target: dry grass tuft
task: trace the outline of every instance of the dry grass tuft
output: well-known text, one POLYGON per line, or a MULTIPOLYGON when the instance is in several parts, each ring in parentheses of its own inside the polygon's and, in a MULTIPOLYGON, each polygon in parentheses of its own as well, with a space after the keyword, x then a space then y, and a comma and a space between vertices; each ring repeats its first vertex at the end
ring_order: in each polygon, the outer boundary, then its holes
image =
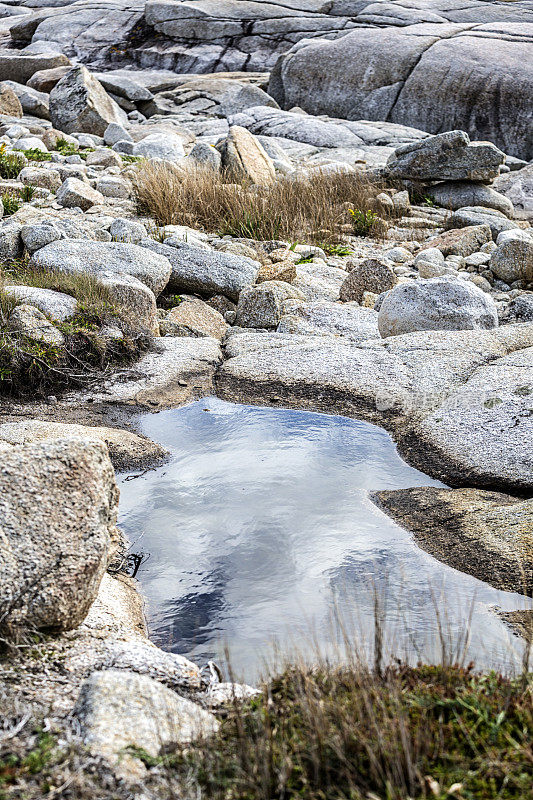
MULTIPOLYGON (((362 173, 326 173, 318 170, 311 177, 281 178, 268 188, 231 183, 227 176, 205 168, 185 171, 164 162, 144 161, 135 168, 133 179, 140 211, 149 214, 159 225, 180 224, 214 233, 258 240, 295 240, 319 244, 344 241, 348 232, 354 232, 352 210, 365 214, 376 209, 376 196, 385 188, 362 173)), ((366 235, 381 236, 386 228, 384 221, 372 216, 366 235)))
POLYGON ((93 276, 50 271, 40 271, 30 268, 26 259, 0 265, 0 394, 15 396, 41 396, 74 387, 81 387, 101 382, 106 372, 115 363, 131 361, 149 346, 150 334, 140 328, 131 313, 115 303, 108 289, 93 276), (14 308, 21 303, 2 289, 9 284, 30 286, 62 292, 77 299, 76 314, 64 323, 54 323, 64 336, 64 346, 43 343, 10 329, 9 318, 14 308), (103 336, 99 333, 107 325, 121 331, 122 338, 103 336))

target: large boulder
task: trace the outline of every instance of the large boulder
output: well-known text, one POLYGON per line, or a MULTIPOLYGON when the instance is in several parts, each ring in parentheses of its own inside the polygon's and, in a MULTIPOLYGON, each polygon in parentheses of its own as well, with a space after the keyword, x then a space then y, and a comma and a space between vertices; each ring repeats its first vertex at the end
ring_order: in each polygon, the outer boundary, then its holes
POLYGON ((456 330, 489 329, 498 326, 497 310, 492 298, 471 282, 450 276, 442 276, 431 279, 399 284, 386 295, 379 310, 378 325, 382 337, 396 336, 422 330, 456 330))
POLYGON ((19 100, 24 114, 35 116, 48 120, 50 119, 49 104, 49 99, 48 94, 39 91, 14 81, 5 81, 5 83, 15 94, 19 100))
MULTIPOLYGON (((386 165, 387 172, 393 178, 402 178, 424 182, 429 181, 485 181, 494 179, 499 173, 499 168, 505 159, 505 154, 489 142, 471 143, 468 135, 463 131, 456 130, 430 137, 419 142, 400 146, 389 158, 386 165)), ((473 203, 465 201, 465 205, 473 203)))
POLYGON ((44 344, 59 347, 64 343, 64 339, 63 335, 47 318, 42 311, 29 304, 21 303, 15 307, 9 316, 7 323, 8 329, 22 336, 44 344))
POLYGON ((492 252, 490 263, 490 268, 497 277, 508 283, 518 280, 523 281, 533 281, 533 235, 521 230, 502 231, 497 240, 497 249, 492 252))
POLYGON ((458 255, 466 257, 480 250, 482 246, 493 240, 490 225, 484 224, 468 226, 464 228, 455 229, 446 231, 442 234, 426 243, 421 252, 427 249, 439 249, 445 256, 450 255, 458 255))
POLYGON ((94 599, 114 548, 118 497, 113 468, 104 443, 79 439, 57 439, 52 441, 10 448, 2 453, 2 468, 0 472, 0 618, 3 627, 18 626, 30 629, 69 630, 81 623, 94 599))
POLYGON ((475 3, 467 7, 438 2, 415 4, 405 2, 375 3, 364 1, 356 4, 339 4, 362 26, 338 38, 311 39, 298 43, 279 59, 271 75, 269 91, 282 108, 300 107, 309 113, 356 120, 388 120, 434 133, 460 128, 474 138, 492 140, 507 153, 527 159, 533 157, 530 116, 533 99, 533 62, 530 55, 533 36, 531 13, 526 4, 475 3), (498 100, 497 112, 494 105, 495 96, 498 100))
POLYGON ((520 226, 515 222, 509 219, 501 212, 491 208, 487 208, 480 206, 466 206, 455 211, 446 221, 446 227, 451 229, 474 226, 474 227, 488 225, 495 241, 502 231, 516 229, 520 226))
POLYGON ((246 129, 238 126, 231 126, 228 136, 219 146, 222 157, 222 165, 237 182, 246 181, 259 185, 267 185, 273 183, 276 176, 273 162, 255 136, 246 129))
POLYGON ((102 86, 85 67, 80 65, 69 71, 56 85, 50 93, 50 117, 55 128, 66 133, 83 132, 103 136, 108 125, 112 122, 123 124, 127 119, 125 114, 115 102, 111 99, 102 86))
POLYGON ((166 257, 171 265, 171 273, 169 283, 169 289, 175 292, 197 292, 202 295, 211 296, 215 294, 222 294, 236 301, 242 289, 254 283, 259 269, 259 263, 249 258, 236 256, 228 253, 205 250, 182 243, 177 242, 172 246, 157 242, 152 239, 146 238, 139 243, 142 247, 166 257))
POLYGON ((41 270, 53 270, 76 274, 90 274, 97 277, 106 276, 110 273, 130 275, 138 279, 156 295, 160 294, 167 284, 172 269, 167 258, 156 251, 151 253, 134 244, 128 243, 104 242, 76 239, 66 239, 53 242, 40 249, 31 257, 30 266, 41 270))

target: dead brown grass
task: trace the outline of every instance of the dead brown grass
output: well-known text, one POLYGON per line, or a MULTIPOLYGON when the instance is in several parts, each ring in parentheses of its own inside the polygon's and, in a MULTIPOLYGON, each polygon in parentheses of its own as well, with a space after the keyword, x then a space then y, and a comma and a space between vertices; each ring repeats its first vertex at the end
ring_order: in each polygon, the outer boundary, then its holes
MULTIPOLYGON (((376 210, 376 198, 384 186, 361 173, 326 173, 318 170, 312 176, 281 178, 269 187, 261 187, 231 183, 228 176, 203 168, 185 171, 166 163, 146 161, 136 167, 133 177, 140 211, 149 214, 159 225, 180 224, 219 234, 262 240, 281 239, 319 244, 345 241, 348 232, 354 232, 351 210, 366 213, 376 210)), ((387 224, 381 219, 370 213, 366 234, 376 236, 383 234, 387 224)))

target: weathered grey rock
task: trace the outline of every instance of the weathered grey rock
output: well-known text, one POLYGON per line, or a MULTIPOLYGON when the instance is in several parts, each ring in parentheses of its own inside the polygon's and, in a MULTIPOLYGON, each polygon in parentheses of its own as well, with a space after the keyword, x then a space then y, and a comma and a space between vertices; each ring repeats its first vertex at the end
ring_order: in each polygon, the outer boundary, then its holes
POLYGON ((362 341, 379 337, 379 332, 377 324, 378 315, 373 309, 363 308, 356 303, 336 303, 324 301, 317 301, 310 303, 306 303, 299 301, 286 301, 283 305, 283 313, 277 328, 278 333, 286 333, 308 335, 316 335, 342 337, 351 341, 362 341))
POLYGON ((292 283, 295 287, 301 291, 307 301, 316 300, 329 300, 334 301, 339 299, 340 288, 346 277, 346 273, 344 270, 329 266, 324 263, 316 262, 297 265, 297 278, 292 283))
POLYGON ((283 311, 283 302, 291 299, 304 300, 304 295, 292 285, 279 281, 267 281, 244 289, 240 292, 237 308, 236 324, 242 327, 253 328, 275 328, 280 321, 283 311))
POLYGON ((46 120, 50 120, 49 103, 49 98, 47 94, 13 81, 5 81, 5 84, 15 93, 19 100, 24 114, 39 117, 46 120))
POLYGON ((299 106, 309 113, 356 120, 385 119, 434 133, 459 129, 467 131, 472 138, 493 141, 506 152, 527 159, 533 157, 533 144, 530 137, 531 79, 530 47, 533 39, 530 8, 527 4, 470 3, 465 7, 443 3, 418 3, 416 8, 408 2, 366 3, 344 5, 344 12, 357 28, 341 36, 300 42, 280 58, 271 75, 269 91, 283 108, 299 106), (493 113, 495 95, 501 98, 498 115, 493 113))
POLYGON ((398 280, 390 262, 385 259, 371 258, 365 260, 351 270, 340 288, 340 293, 339 297, 341 301, 354 301, 361 303, 364 291, 368 291, 379 294, 393 288, 397 284, 398 280))
POLYGON ((513 203, 507 198, 487 185, 458 181, 438 184, 427 189, 427 195, 441 206, 447 209, 456 210, 468 206, 478 206, 499 211, 511 218, 514 213, 513 203))
POLYGON ((275 179, 275 169, 272 161, 254 135, 244 128, 237 126, 231 126, 228 137, 219 145, 222 157, 222 165, 233 177, 236 182, 247 181, 259 185, 270 185, 275 179))
POLYGON ((469 282, 449 276, 443 276, 430 279, 400 284, 390 291, 385 297, 380 307, 378 321, 379 331, 383 337, 395 336, 419 330, 442 330, 489 329, 498 326, 497 310, 493 300, 480 289, 469 282))
POLYGON ((3 222, 0 228, 0 259, 9 260, 13 260, 18 258, 22 255, 23 245, 21 234, 22 225, 17 222, 3 222))
POLYGON ((185 155, 182 138, 178 134, 164 133, 151 133, 144 137, 141 141, 136 143, 133 147, 133 155, 173 162, 179 162, 185 155))
POLYGON ((36 287, 19 285, 10 285, 4 287, 5 293, 10 295, 23 302, 38 309, 44 314, 52 319, 62 322, 75 314, 77 307, 77 300, 71 296, 61 292, 36 287))
POLYGON ((260 106, 248 109, 244 112, 233 115, 230 119, 231 124, 244 127, 257 135, 281 137, 298 142, 320 147, 359 147, 363 142, 362 138, 350 129, 349 125, 325 120, 310 116, 260 106))
POLYGON ((46 147, 40 138, 33 136, 22 136, 14 141, 12 145, 13 150, 23 151, 25 150, 34 149, 44 153, 48 152, 46 147))
POLYGON ((148 236, 146 228, 142 223, 133 220, 122 218, 116 218, 111 224, 109 231, 114 241, 137 243, 148 236))
POLYGON ((156 680, 174 690, 199 690, 204 686, 200 670, 198 666, 183 656, 163 651, 145 639, 136 639, 123 641, 114 639, 107 639, 101 653, 94 663, 94 669, 101 669, 128 670, 140 675, 145 675, 156 680))
POLYGON ((4 82, 0 82, 0 114, 12 117, 23 117, 23 110, 19 99, 13 90, 4 82))
POLYGON ((291 283, 297 278, 297 271, 295 263, 293 260, 283 260, 272 263, 262 264, 258 273, 256 282, 259 283, 272 280, 282 281, 287 283, 291 283))
POLYGON ((12 624, 34 629, 69 630, 81 623, 94 599, 108 563, 116 536, 116 521, 118 496, 113 469, 104 443, 75 439, 62 439, 14 448, 3 453, 0 475, 0 503, 2 510, 0 517, 0 592, 3 609, 9 610, 3 625, 12 624))
POLYGON ((55 86, 70 70, 73 66, 70 65, 66 66, 62 66, 40 70, 34 73, 27 83, 27 86, 41 92, 47 93, 49 94, 55 86))
POLYGON ((513 203, 514 209, 514 216, 520 219, 533 220, 533 164, 530 164, 517 171, 513 171, 499 177, 495 180, 494 187, 497 191, 505 196, 513 203))
POLYGON ((57 201, 63 206, 67 208, 79 207, 83 210, 87 210, 94 205, 98 205, 104 202, 104 197, 100 192, 92 188, 89 183, 80 180, 74 177, 68 177, 61 185, 56 194, 57 201))
POLYGON ((93 673, 82 687, 74 712, 79 721, 84 739, 91 752, 104 757, 113 763, 119 762, 127 747, 141 749, 153 757, 158 756, 163 748, 170 745, 186 743, 213 733, 218 729, 218 723, 213 715, 191 701, 181 697, 154 679, 128 671, 110 669, 93 673))
POLYGON ((487 142, 479 143, 471 143, 468 135, 463 131, 456 130, 430 137, 420 142, 399 146, 387 161, 386 170, 391 177, 423 181, 485 181, 494 179, 499 173, 499 166, 504 163, 505 155, 494 145, 487 142))
POLYGON ((501 232, 497 240, 497 249, 493 251, 490 261, 490 268, 496 277, 508 283, 518 280, 533 281, 533 235, 521 230, 501 232))
POLYGON ((372 499, 401 525, 414 532, 416 541, 422 548, 441 561, 503 590, 531 594, 533 587, 533 565, 530 546, 533 527, 533 500, 522 501, 508 495, 469 488, 463 489, 450 489, 430 487, 417 487, 392 491, 381 491, 373 494, 372 499), (451 538, 455 545, 450 548, 448 543, 451 538))
POLYGON ((60 80, 50 94, 50 116, 54 127, 67 133, 78 132, 84 132, 103 136, 108 125, 112 122, 123 124, 126 120, 126 116, 116 103, 111 99, 102 86, 85 67, 80 65, 75 67, 60 80))
POLYGON ((130 198, 133 194, 133 187, 130 181, 122 177, 118 176, 105 175, 98 179, 96 186, 96 190, 104 197, 109 197, 113 198, 126 199, 130 198))
POLYGON ((122 167, 123 162, 119 154, 108 148, 97 148, 92 152, 88 153, 85 162, 87 166, 122 167))
POLYGON ((219 708, 225 706, 234 706, 236 702, 243 702, 261 694, 259 690, 245 684, 241 684, 225 682, 219 683, 212 683, 208 688, 206 699, 207 704, 211 708, 219 708))
POLYGON ((64 342, 64 338, 61 332, 51 324, 43 313, 38 309, 27 303, 22 303, 14 308, 9 316, 7 324, 8 329, 22 335, 23 336, 48 345, 53 345, 59 348, 64 342))
POLYGON ((104 443, 107 447, 112 464, 118 470, 135 469, 157 460, 161 460, 167 453, 164 448, 152 441, 129 431, 99 426, 92 427, 70 423, 62 423, 31 419, 18 422, 11 422, 0 424, 0 441, 15 445, 23 445, 57 439, 63 439, 80 438, 104 443))
POLYGON ((93 395, 94 399, 106 402, 135 404, 141 407, 175 407, 192 396, 191 387, 201 387, 205 395, 213 393, 213 380, 215 370, 223 359, 219 341, 212 338, 174 337, 163 337, 155 341, 153 348, 129 369, 122 369, 120 374, 112 378, 104 384, 99 392, 93 395))
POLYGON ((284 406, 347 414, 384 426, 398 434, 400 443, 412 464, 447 483, 482 485, 509 491, 531 492, 533 482, 530 417, 526 411, 531 402, 530 396, 514 391, 530 384, 531 364, 515 374, 512 360, 533 349, 533 324, 526 323, 485 330, 451 331, 423 331, 385 339, 350 342, 334 337, 248 332, 229 333, 225 348, 227 359, 217 373, 217 393, 224 398, 239 402, 270 403, 273 397, 284 406), (492 363, 501 365, 492 382, 497 397, 499 385, 509 385, 507 405, 496 403, 491 410, 476 387, 471 392, 450 401, 449 409, 464 419, 464 431, 454 430, 443 422, 442 406, 483 368, 490 371, 492 363), (438 455, 437 439, 445 445, 449 436, 448 454, 438 455), (432 440, 432 426, 438 419, 443 431, 432 440), (491 420, 487 438, 484 419, 491 420), (507 431, 512 439, 507 445, 507 431))
POLYGON ((466 257, 480 250, 483 245, 492 241, 492 237, 491 230, 488 224, 482 224, 480 225, 470 226, 463 228, 450 230, 431 240, 421 249, 421 255, 426 248, 438 248, 446 256, 454 255, 466 257))
POLYGON ((207 167, 212 169, 216 172, 220 170, 222 163, 222 158, 218 150, 212 146, 201 142, 197 142, 189 154, 189 158, 193 159, 200 167, 207 167))
POLYGON ((179 336, 210 337, 221 340, 229 327, 220 313, 200 299, 192 298, 183 301, 172 309, 160 323, 160 329, 161 335, 179 336))
POLYGON ((63 231, 52 221, 44 220, 36 223, 23 225, 21 231, 22 240, 27 251, 32 254, 39 249, 52 242, 63 238, 63 231))
POLYGON ((24 54, 16 51, 9 51, 3 50, 0 54, 0 74, 4 80, 14 81, 20 84, 26 84, 33 74, 39 70, 49 69, 70 64, 69 59, 61 53, 24 54))
POLYGON ((226 253, 214 251, 210 252, 178 242, 172 247, 147 238, 140 243, 142 247, 166 257, 171 265, 171 273, 169 281, 169 289, 176 292, 197 292, 203 295, 222 294, 237 301, 240 291, 255 282, 260 263, 244 257, 239 257, 226 253))
POLYGON ((57 170, 49 169, 40 169, 36 167, 28 166, 23 168, 19 174, 18 178, 23 184, 47 189, 52 192, 57 191, 61 184, 60 174, 57 170))
POLYGON ((104 273, 114 273, 118 275, 129 275, 138 279, 157 296, 166 287, 171 271, 169 261, 157 251, 150 253, 134 244, 71 239, 54 242, 42 248, 33 255, 30 264, 38 269, 53 270, 75 273, 86 273, 98 276, 104 273))
POLYGON ((533 293, 529 293, 527 294, 522 294, 514 299, 505 310, 504 315, 503 315, 506 322, 533 322, 533 293))
POLYGON ((154 292, 146 285, 133 275, 108 271, 104 269, 102 272, 98 272, 98 279, 109 291, 114 301, 130 312, 130 318, 135 327, 143 327, 155 335, 159 336, 159 328, 157 314, 156 298, 154 292))
POLYGON ((504 214, 499 211, 478 206, 460 208, 454 212, 446 222, 446 227, 451 228, 459 228, 471 226, 488 225, 490 228, 494 241, 502 231, 515 229, 519 227, 517 223, 507 218, 504 214))
MULTIPOLYGON (((454 475, 460 476, 461 481, 492 488, 505 487, 515 492, 531 494, 533 486, 533 418, 530 413, 533 394, 533 346, 494 360, 474 371, 464 384, 453 391, 437 410, 428 415, 420 426, 421 449, 426 447, 433 451, 433 459, 444 464, 453 464, 454 475)), ((526 323, 515 327, 523 330, 532 326, 526 323)))
POLYGON ((132 138, 124 127, 117 123, 113 122, 109 124, 104 133, 104 140, 106 145, 111 146, 120 141, 129 141, 133 142, 132 138))

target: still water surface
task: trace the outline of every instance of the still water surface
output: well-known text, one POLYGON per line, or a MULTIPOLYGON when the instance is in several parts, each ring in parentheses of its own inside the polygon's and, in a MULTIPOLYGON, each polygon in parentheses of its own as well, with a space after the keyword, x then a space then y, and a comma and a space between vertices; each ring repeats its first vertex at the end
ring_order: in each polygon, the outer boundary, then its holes
POLYGON ((519 595, 502 592, 444 565, 419 549, 410 535, 382 513, 367 499, 370 490, 443 485, 404 463, 385 430, 341 417, 288 410, 250 407, 208 398, 179 409, 142 416, 141 431, 171 451, 170 462, 146 474, 121 476, 121 525, 135 547, 150 554, 138 574, 145 594, 152 638, 164 649, 187 655, 202 665, 210 657, 224 663, 224 647, 228 646, 236 675, 254 681, 271 659, 273 642, 282 652, 287 648, 308 652, 317 642, 323 653, 335 653, 339 635, 335 618, 357 635, 363 646, 373 638, 375 595, 385 613, 388 651, 411 660, 439 658, 442 636, 447 648, 458 647, 471 627, 467 656, 480 667, 505 666, 519 659, 521 645, 491 609, 511 610, 531 606, 519 595))

